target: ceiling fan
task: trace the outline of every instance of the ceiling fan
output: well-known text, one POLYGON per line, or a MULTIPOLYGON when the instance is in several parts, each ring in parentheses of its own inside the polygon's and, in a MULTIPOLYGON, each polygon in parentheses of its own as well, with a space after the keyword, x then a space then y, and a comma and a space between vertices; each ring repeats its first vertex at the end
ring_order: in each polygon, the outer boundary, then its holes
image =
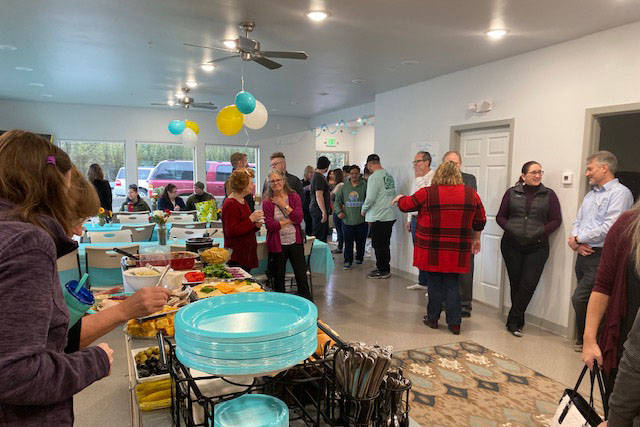
POLYGON ((156 106, 168 106, 179 105, 187 109, 192 108, 196 108, 212 110, 216 110, 219 108, 211 102, 203 103, 198 103, 194 102, 194 98, 189 96, 190 88, 184 87, 182 91, 183 96, 178 97, 177 101, 174 103, 169 102, 157 103, 152 103, 149 105, 156 106))
POLYGON ((226 51, 236 53, 233 55, 227 56, 209 61, 209 63, 217 63, 229 59, 239 57, 244 61, 253 61, 269 69, 277 69, 283 66, 279 63, 268 58, 276 58, 305 60, 309 57, 305 51, 262 51, 260 48, 260 42, 249 38, 249 33, 253 31, 255 27, 255 21, 244 21, 239 24, 240 29, 244 31, 245 35, 240 35, 234 40, 235 44, 235 48, 229 49, 197 45, 188 43, 183 44, 187 46, 226 51))

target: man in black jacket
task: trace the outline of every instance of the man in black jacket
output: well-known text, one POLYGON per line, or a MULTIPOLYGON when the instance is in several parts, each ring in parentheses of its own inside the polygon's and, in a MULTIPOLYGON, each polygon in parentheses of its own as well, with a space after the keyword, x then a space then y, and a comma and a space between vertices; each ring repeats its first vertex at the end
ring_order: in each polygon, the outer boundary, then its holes
MULTIPOLYGON (((301 200, 303 200, 303 186, 301 181, 298 177, 287 172, 287 168, 285 156, 282 152, 275 152, 270 156, 271 162, 271 168, 285 174, 285 178, 289 187, 299 195, 301 200)), ((268 187, 268 180, 266 179, 263 186, 263 195, 268 187)))
MULTIPOLYGON (((472 308, 473 289, 474 256, 472 253, 470 263, 470 269, 468 273, 462 274, 459 275, 459 282, 461 299, 462 311, 461 313, 462 317, 470 317, 472 308)), ((476 177, 474 175, 462 172, 461 168, 462 164, 462 159, 460 153, 457 151, 449 151, 443 155, 443 162, 453 161, 461 171, 463 181, 464 185, 471 187, 477 191, 476 177)))

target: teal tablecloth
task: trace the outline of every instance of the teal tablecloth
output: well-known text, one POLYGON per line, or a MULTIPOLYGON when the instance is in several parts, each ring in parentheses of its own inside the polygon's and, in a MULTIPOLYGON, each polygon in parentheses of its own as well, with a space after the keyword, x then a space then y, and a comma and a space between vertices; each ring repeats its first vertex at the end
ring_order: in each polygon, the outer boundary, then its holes
MULTIPOLYGON (((93 244, 89 243, 81 243, 78 250, 80 263, 81 273, 84 273, 86 268, 86 252, 85 248, 88 246, 97 247, 111 247, 126 246, 134 244, 139 245, 141 253, 149 252, 153 252, 154 248, 158 249, 162 248, 168 251, 169 245, 173 244, 178 245, 185 245, 185 240, 176 239, 168 241, 168 245, 164 247, 160 247, 157 242, 149 241, 150 242, 97 243, 93 244)), ((327 282, 334 268, 333 258, 329 247, 326 243, 316 240, 314 243, 310 261, 310 267, 312 272, 319 273, 324 273, 327 282)), ((121 269, 100 269, 92 268, 89 272, 89 280, 92 286, 108 286, 120 284, 122 283, 121 269)), ((65 271, 59 271, 60 282, 64 284, 71 280, 78 280, 78 274, 76 270, 69 270, 65 271)), ((260 265, 251 271, 252 275, 263 273, 267 270, 267 260, 261 260, 260 265)), ((218 243, 223 247, 223 238, 213 238, 214 242, 218 243)), ((287 271, 291 272, 293 270, 288 262, 287 271)), ((261 241, 266 238, 262 236, 257 239, 261 241)), ((110 224, 114 226, 121 224, 110 224)))

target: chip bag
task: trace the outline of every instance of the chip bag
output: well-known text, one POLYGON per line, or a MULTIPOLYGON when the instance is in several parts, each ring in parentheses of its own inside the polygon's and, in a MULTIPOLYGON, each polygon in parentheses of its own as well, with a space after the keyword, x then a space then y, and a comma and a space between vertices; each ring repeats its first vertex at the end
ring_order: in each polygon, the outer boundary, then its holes
POLYGON ((218 212, 217 205, 215 199, 210 200, 197 203, 195 205, 198 221, 203 222, 209 222, 214 221, 218 219, 218 212))

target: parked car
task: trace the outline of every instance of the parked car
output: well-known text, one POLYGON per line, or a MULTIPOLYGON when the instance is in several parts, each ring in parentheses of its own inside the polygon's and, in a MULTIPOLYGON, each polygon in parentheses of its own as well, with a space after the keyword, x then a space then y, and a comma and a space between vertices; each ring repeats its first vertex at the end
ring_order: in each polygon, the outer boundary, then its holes
MULTIPOLYGON (((151 192, 153 188, 164 187, 170 183, 176 185, 178 191, 178 195, 189 195, 193 193, 193 161, 169 160, 165 160, 158 163, 151 173, 148 180, 148 191, 151 192)), ((224 188, 224 184, 232 171, 232 167, 230 162, 226 162, 206 161, 207 176, 206 181, 206 191, 217 197, 224 197, 225 193, 224 188)), ((255 164, 250 163, 249 167, 255 171, 255 164)))
MULTIPOLYGON (((154 167, 138 167, 138 186, 140 195, 146 197, 148 190, 148 179, 154 167)), ((118 171, 114 185, 115 195, 118 196, 126 196, 128 190, 126 181, 125 170, 123 166, 118 171)))

